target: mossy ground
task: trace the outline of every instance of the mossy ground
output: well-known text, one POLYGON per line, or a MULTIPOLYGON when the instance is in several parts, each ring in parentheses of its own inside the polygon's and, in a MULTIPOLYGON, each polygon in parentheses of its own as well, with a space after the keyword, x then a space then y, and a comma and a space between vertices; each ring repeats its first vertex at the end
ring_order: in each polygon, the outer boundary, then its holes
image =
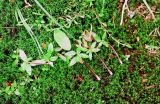
MULTIPOLYGON (((117 6, 120 0, 105 0, 104 5, 103 4, 103 0, 93 0, 93 4, 91 7, 89 3, 82 0, 38 0, 50 14, 57 19, 60 24, 64 25, 67 23, 59 17, 67 16, 74 17, 79 14, 82 15, 86 15, 85 18, 76 17, 75 20, 79 24, 72 23, 70 27, 65 29, 74 37, 78 38, 84 30, 90 30, 91 23, 93 27, 93 31, 100 35, 104 32, 102 31, 100 21, 107 25, 106 29, 110 31, 113 37, 121 40, 125 43, 129 43, 132 47, 131 49, 119 45, 109 37, 108 42, 113 45, 123 62, 121 66, 110 48, 104 48, 98 53, 100 57, 104 59, 109 68, 113 71, 113 76, 110 76, 104 68, 102 64, 95 55, 92 61, 86 61, 102 79, 101 81, 96 81, 93 76, 91 76, 88 70, 82 64, 77 64, 73 67, 69 67, 68 64, 60 60, 56 61, 54 68, 48 67, 48 71, 42 71, 40 66, 34 68, 33 74, 30 78, 26 73, 19 70, 19 66, 12 65, 14 60, 11 56, 16 48, 23 49, 26 53, 26 54, 34 59, 38 58, 38 53, 33 41, 23 26, 17 26, 17 21, 15 15, 15 11, 17 7, 21 9, 23 16, 27 19, 27 23, 33 25, 32 29, 37 37, 40 43, 45 43, 47 44, 54 41, 53 36, 53 31, 49 31, 44 27, 51 23, 50 19, 46 16, 44 14, 34 1, 30 0, 29 1, 32 7, 25 9, 23 1, 18 1, 12 2, 2 0, 0 3, 0 91, 4 90, 7 86, 6 83, 16 81, 22 95, 18 96, 14 94, 9 95, 5 93, 0 93, 0 104, 23 103, 31 104, 42 103, 58 103, 56 104, 65 103, 73 104, 86 103, 92 104, 95 103, 115 103, 119 104, 124 103, 148 103, 160 103, 160 52, 158 49, 156 54, 150 55, 144 45, 149 45, 160 46, 160 38, 149 34, 151 31, 160 26, 160 15, 156 13, 157 21, 146 21, 140 16, 136 14, 131 20, 126 15, 125 17, 128 21, 122 26, 119 25, 121 12, 118 12, 117 6), (19 84, 26 79, 32 79, 32 81, 23 86, 19 84), (82 82, 75 80, 79 75, 83 78, 82 82), (128 60, 124 59, 126 54, 132 55, 128 60), (96 16, 102 12, 101 18, 96 16), (143 79, 147 79, 147 82, 142 83, 143 79), (42 20, 46 22, 40 26, 42 20), (5 27, 16 27, 14 28, 3 28, 5 27), (102 11, 103 5, 105 10, 102 11), (132 32, 136 29, 136 33, 132 32), (139 37, 139 41, 137 41, 137 37, 139 37), (142 76, 146 73, 146 77, 142 76), (34 75, 38 77, 36 80, 34 75), (148 88, 153 85, 155 87, 148 88), (40 14, 38 16, 34 13, 40 14), (112 21, 114 16, 114 22, 112 21)), ((130 5, 133 10, 134 10, 138 4, 144 3, 141 1, 131 0, 130 5)), ((158 0, 150 0, 149 5, 153 6, 157 6, 157 11, 160 11, 158 0)), ((53 24, 47 28, 53 29, 58 26, 53 24)))

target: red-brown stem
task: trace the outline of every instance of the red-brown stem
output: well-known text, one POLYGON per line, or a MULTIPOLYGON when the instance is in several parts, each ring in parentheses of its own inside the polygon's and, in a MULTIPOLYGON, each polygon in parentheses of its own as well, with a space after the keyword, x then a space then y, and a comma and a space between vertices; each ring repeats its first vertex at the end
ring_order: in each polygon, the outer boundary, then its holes
POLYGON ((112 45, 108 44, 109 46, 113 51, 117 57, 118 59, 120 64, 123 64, 122 60, 119 58, 119 56, 115 50, 112 45))
POLYGON ((109 74, 112 75, 113 75, 112 71, 109 69, 103 59, 96 53, 95 53, 98 58, 102 63, 104 65, 105 69, 107 69, 109 74))
POLYGON ((89 69, 89 70, 96 78, 98 81, 101 80, 98 75, 95 74, 95 73, 89 65, 83 61, 83 62, 80 63, 84 65, 89 69))

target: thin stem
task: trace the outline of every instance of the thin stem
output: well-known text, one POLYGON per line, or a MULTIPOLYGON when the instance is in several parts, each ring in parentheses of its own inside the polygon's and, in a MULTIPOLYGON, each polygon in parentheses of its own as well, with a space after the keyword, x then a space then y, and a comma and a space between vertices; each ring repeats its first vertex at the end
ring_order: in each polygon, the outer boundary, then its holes
POLYGON ((95 74, 95 73, 89 65, 83 61, 82 60, 81 64, 85 65, 96 78, 98 81, 101 80, 98 75, 95 74))
POLYGON ((109 74, 112 75, 113 75, 112 71, 109 69, 103 59, 96 53, 95 53, 98 58, 102 63, 104 65, 105 69, 107 69, 109 74))
POLYGON ((117 57, 119 61, 120 64, 123 64, 122 60, 119 58, 119 56, 115 50, 112 45, 109 44, 109 46, 113 51, 117 57))

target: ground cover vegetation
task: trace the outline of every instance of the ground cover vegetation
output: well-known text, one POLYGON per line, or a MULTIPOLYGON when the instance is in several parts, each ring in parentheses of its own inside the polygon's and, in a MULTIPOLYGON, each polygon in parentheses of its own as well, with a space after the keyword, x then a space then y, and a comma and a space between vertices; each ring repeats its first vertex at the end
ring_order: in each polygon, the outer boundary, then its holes
POLYGON ((160 0, 77 0, 1 0, 0 3, 0 103, 3 104, 25 103, 29 104, 50 103, 67 103, 80 104, 86 103, 91 104, 96 103, 100 104, 113 103, 121 104, 126 103, 141 104, 145 103, 149 104, 156 103, 160 103, 160 55, 160 0))

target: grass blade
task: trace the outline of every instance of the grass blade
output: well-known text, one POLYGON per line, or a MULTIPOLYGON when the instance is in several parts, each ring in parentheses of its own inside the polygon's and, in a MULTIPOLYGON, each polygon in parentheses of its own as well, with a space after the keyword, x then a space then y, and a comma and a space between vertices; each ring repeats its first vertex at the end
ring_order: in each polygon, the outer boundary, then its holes
POLYGON ((28 32, 35 43, 38 49, 38 51, 40 55, 43 54, 42 48, 41 47, 38 41, 38 40, 34 34, 30 27, 26 22, 20 10, 18 9, 17 8, 17 12, 20 19, 25 28, 26 28, 27 32, 28 32))

